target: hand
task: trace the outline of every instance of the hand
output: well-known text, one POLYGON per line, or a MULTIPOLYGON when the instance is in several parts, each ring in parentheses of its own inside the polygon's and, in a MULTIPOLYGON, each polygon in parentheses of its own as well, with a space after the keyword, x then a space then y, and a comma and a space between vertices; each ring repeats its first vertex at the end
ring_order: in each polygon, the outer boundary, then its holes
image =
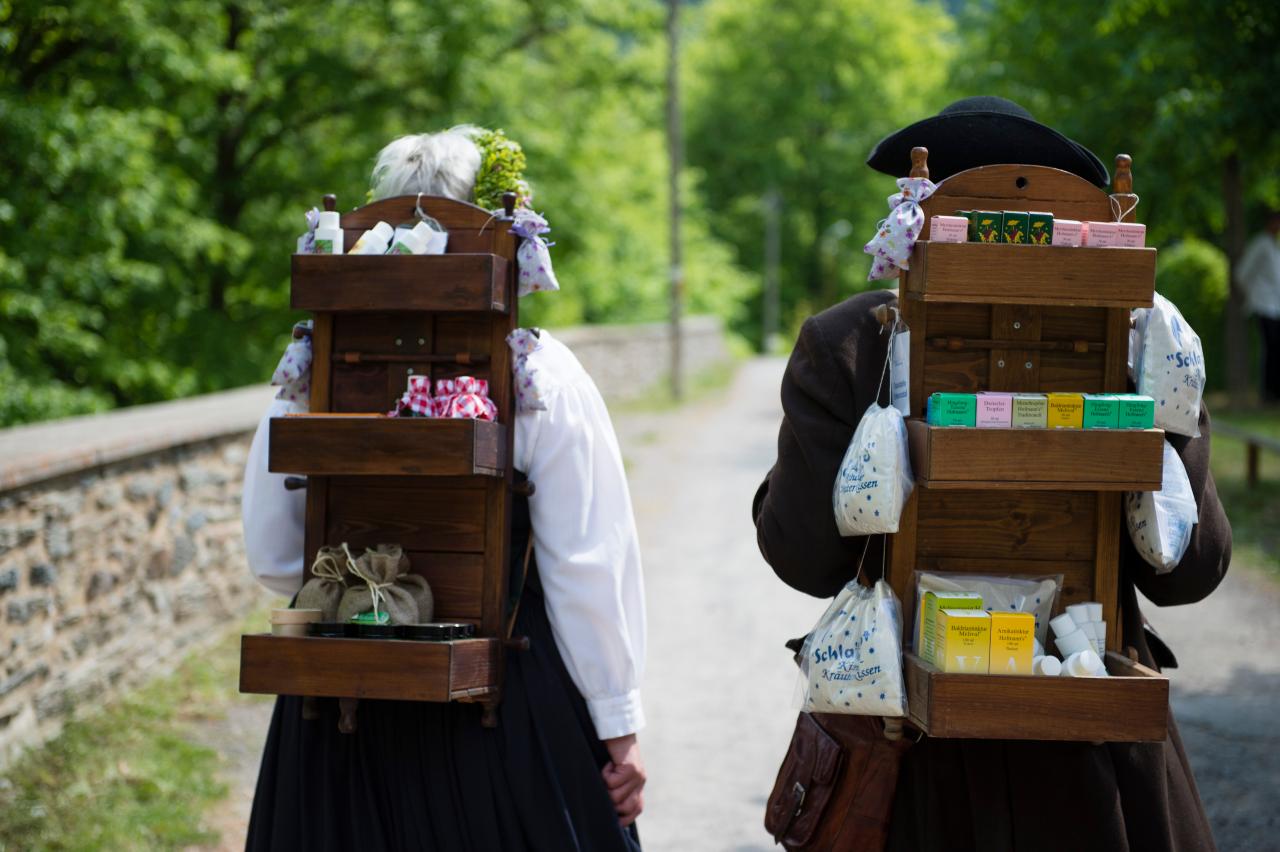
POLYGON ((602 770, 603 778, 623 827, 631 825, 643 811, 643 789, 647 779, 635 733, 603 741, 612 760, 602 770))

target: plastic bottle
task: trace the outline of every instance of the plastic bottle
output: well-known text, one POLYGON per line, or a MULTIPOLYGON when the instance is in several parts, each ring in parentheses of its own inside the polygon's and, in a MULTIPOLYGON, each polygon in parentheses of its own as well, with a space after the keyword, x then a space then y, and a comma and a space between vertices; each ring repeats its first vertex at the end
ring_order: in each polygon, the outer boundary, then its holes
POLYGON ((1033 658, 1032 671, 1034 675, 1049 676, 1057 676, 1061 674, 1062 668, 1062 664, 1056 657, 1045 655, 1041 655, 1033 658))
POLYGON ((319 254, 340 254, 344 253, 343 232, 340 226, 340 214, 335 211, 324 211, 319 213, 319 221, 315 232, 314 253, 319 254))
POLYGON ((428 246, 428 238, 416 227, 412 229, 398 228, 395 232, 395 236, 388 254, 425 254, 428 246))
POLYGON ((385 254, 394 234, 394 229, 388 223, 380 221, 371 229, 365 232, 356 242, 349 253, 355 255, 378 255, 385 254))
POLYGON ((1064 661, 1061 672, 1062 676, 1079 677, 1093 677, 1105 675, 1105 668, 1097 654, 1091 648, 1071 655, 1064 661))

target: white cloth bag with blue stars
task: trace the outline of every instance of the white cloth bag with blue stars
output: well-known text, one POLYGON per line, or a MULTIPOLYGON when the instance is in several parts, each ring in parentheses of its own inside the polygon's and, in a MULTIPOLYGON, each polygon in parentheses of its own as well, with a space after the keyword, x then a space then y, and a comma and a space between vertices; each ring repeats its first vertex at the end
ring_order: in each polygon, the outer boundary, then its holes
POLYGON ((857 427, 838 471, 833 488, 832 501, 836 524, 841 536, 859 536, 894 533, 898 531, 901 512, 913 488, 913 478, 909 459, 906 429, 900 410, 873 404, 866 412, 857 427))
POLYGON ((805 642, 802 651, 800 686, 804 691, 800 709, 806 712, 837 713, 891 717, 906 716, 907 705, 903 676, 901 651, 902 629, 900 605, 891 587, 882 579, 869 589, 855 577, 834 599, 805 642))
POLYGON ((1152 309, 1135 309, 1132 313, 1135 332, 1131 337, 1135 381, 1138 393, 1150 397, 1155 401, 1154 416, 1155 426, 1171 433, 1192 437, 1200 437, 1198 422, 1206 374, 1201 340, 1172 302, 1156 292, 1152 309))

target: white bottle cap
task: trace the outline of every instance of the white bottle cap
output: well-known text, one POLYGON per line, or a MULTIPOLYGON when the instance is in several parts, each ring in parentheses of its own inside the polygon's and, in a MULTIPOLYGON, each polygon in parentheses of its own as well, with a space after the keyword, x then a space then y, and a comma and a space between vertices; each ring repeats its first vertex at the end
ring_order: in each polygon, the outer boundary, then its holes
POLYGON ((1064 663, 1062 672, 1064 676, 1079 677, 1087 677, 1096 676, 1098 670, 1103 668, 1101 661, 1095 652, 1089 648, 1069 656, 1064 663))
POLYGON ((1051 620, 1050 623, 1056 637, 1061 637, 1075 631, 1078 626, 1072 615, 1068 612, 1064 612, 1051 620))
POLYGON ((1078 603, 1066 606, 1066 613, 1070 615, 1077 625, 1082 625, 1092 620, 1089 611, 1089 605, 1086 603, 1078 603))
POLYGON ((336 229, 340 228, 340 214, 335 211, 323 211, 319 213, 317 228, 327 228, 336 229))
POLYGON ((1032 669, 1034 675, 1047 676, 1059 676, 1062 670, 1062 664, 1057 658, 1052 656, 1041 655, 1033 658, 1032 669))
POLYGON ((1077 630, 1065 636, 1060 636, 1055 640, 1058 648, 1065 658, 1080 652, 1087 651, 1094 654, 1092 639, 1082 629, 1077 630))
POLYGON ((1103 622, 1103 613, 1102 604, 1097 602, 1089 602, 1085 605, 1088 607, 1089 616, 1089 620, 1093 622, 1103 622))

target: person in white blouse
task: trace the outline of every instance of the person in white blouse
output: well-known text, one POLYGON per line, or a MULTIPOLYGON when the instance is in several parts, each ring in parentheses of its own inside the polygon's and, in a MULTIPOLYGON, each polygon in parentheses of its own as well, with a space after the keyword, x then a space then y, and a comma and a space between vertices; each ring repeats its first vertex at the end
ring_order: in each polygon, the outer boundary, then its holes
POLYGON ((1263 374, 1262 379, 1262 397, 1264 402, 1280 402, 1280 241, 1280 210, 1274 210, 1268 214, 1264 231, 1258 234, 1248 243, 1236 270, 1237 280, 1246 294, 1248 311, 1257 317, 1262 339, 1263 374))
MULTIPOLYGON (((540 597, 527 594, 521 608, 544 608, 559 659, 585 707, 599 747, 593 766, 603 796, 593 797, 581 764, 592 762, 572 730, 555 731, 555 716, 535 717, 530 732, 484 732, 468 720, 466 733, 457 733, 459 705, 422 705, 403 711, 426 713, 427 725, 450 731, 452 749, 488 751, 483 738, 492 735, 503 742, 503 760, 490 765, 490 775, 507 772, 508 778, 479 782, 460 773, 432 778, 425 795, 446 786, 455 808, 424 807, 421 813, 395 817, 414 824, 413 836, 434 835, 435 842, 414 840, 414 848, 483 848, 496 842, 510 849, 517 834, 525 848, 639 849, 633 822, 642 810, 646 778, 636 735, 645 724, 640 694, 646 643, 645 604, 639 544, 623 462, 609 414, 597 387, 570 350, 546 331, 539 331, 537 348, 528 355, 543 408, 516 413, 514 466, 537 486, 527 503, 540 597), (526 739, 540 740, 569 754, 544 754, 526 739), (610 830, 598 813, 600 806, 610 807, 610 830), (543 793, 541 786, 553 790, 552 801, 535 801, 543 793)), ((263 416, 247 458, 242 503, 246 550, 251 570, 266 587, 288 597, 303 584, 305 492, 284 489, 284 475, 267 472, 269 418, 306 410, 304 402, 279 398, 263 416)), ((328 787, 298 795, 284 755, 265 755, 250 833, 250 847, 270 848, 292 829, 301 800, 334 795, 328 787)), ((464 131, 413 137, 416 156, 462 163, 449 176, 422 180, 423 170, 405 170, 399 185, 377 187, 379 198, 405 194, 457 192, 458 172, 474 171, 464 131), (462 154, 449 158, 448 146, 462 146, 462 154)), ((550 656, 544 670, 532 665, 516 679, 528 685, 527 702, 550 702, 544 681, 562 666, 550 656)), ((288 748, 287 720, 275 719, 267 750, 288 748)), ((509 716, 519 717, 519 683, 509 683, 500 728, 509 716)), ((326 734, 327 748, 340 751, 350 746, 326 734)), ((351 821, 383 818, 356 809, 351 811, 351 821)), ((400 787, 406 778, 403 765, 387 783, 400 787)), ((344 834, 348 826, 329 827, 325 836, 344 834)), ((368 825, 360 836, 369 843, 368 825)))

